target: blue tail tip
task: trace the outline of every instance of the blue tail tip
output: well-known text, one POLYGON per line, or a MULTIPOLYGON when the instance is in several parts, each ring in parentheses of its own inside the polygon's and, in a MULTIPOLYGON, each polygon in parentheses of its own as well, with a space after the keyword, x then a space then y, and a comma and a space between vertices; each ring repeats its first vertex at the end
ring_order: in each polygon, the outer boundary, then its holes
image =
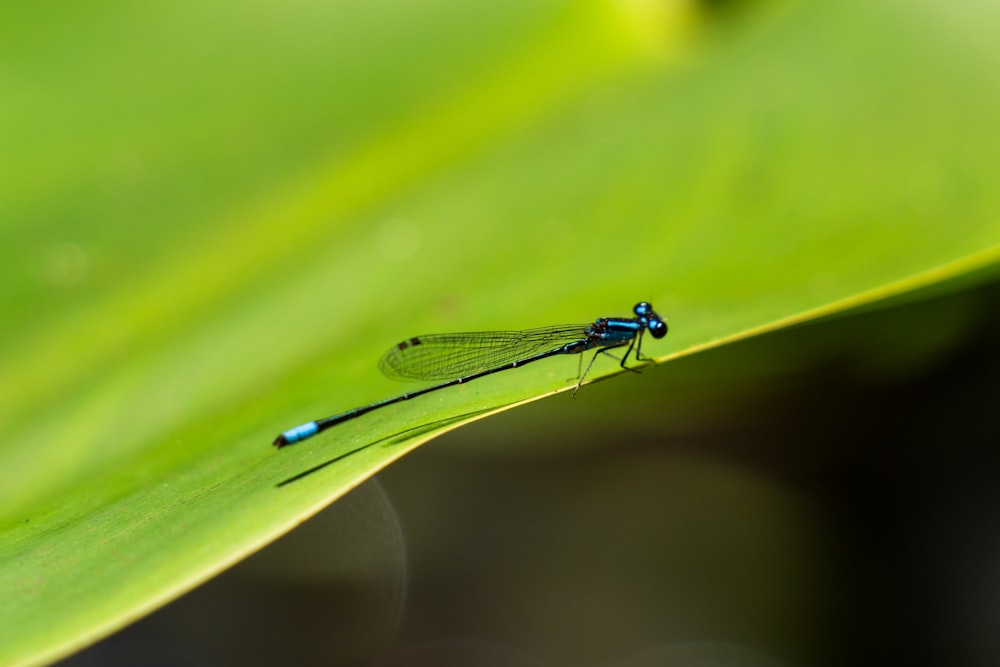
POLYGON ((319 428, 317 422, 313 421, 301 425, 284 432, 275 439, 273 444, 278 448, 293 444, 309 437, 318 432, 319 428))

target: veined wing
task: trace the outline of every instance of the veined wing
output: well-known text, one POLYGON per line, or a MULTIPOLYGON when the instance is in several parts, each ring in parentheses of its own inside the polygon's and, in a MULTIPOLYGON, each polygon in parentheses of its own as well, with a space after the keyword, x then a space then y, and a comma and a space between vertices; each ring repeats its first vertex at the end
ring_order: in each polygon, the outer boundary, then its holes
POLYGON ((402 341, 385 353, 379 364, 380 370, 389 377, 406 380, 451 380, 492 368, 496 368, 561 347, 565 344, 585 338, 588 324, 554 326, 518 331, 497 331, 422 335, 402 341))

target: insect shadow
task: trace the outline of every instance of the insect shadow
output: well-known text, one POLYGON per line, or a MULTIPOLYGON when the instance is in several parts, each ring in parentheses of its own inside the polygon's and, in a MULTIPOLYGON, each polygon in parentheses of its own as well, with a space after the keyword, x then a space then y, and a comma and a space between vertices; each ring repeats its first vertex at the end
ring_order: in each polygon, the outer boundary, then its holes
POLYGON ((494 407, 465 413, 415 426, 389 436, 384 437, 343 453, 329 460, 319 464, 284 480, 275 485, 279 488, 300 480, 350 456, 381 443, 383 447, 390 447, 395 446, 414 436, 418 436, 472 417, 478 416, 495 410, 494 407))

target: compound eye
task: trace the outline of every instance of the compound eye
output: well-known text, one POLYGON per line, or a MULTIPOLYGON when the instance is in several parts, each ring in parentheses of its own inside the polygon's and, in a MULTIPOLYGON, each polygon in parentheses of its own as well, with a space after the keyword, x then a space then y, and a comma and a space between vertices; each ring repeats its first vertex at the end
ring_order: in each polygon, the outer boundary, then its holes
POLYGON ((665 321, 657 319, 649 322, 647 326, 650 333, 653 337, 658 339, 664 337, 667 333, 668 327, 665 321))
POLYGON ((636 316, 641 317, 647 316, 653 312, 651 305, 647 302, 641 302, 636 304, 634 308, 634 312, 636 316))

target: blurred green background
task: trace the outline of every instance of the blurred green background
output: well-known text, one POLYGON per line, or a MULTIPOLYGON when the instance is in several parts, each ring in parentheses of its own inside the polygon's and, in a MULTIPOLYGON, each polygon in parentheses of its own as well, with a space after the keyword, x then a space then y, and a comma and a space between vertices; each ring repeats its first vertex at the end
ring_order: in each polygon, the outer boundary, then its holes
MULTIPOLYGON (((287 660, 328 664, 618 665, 888 662, 949 655, 995 663, 985 612, 963 624, 962 609, 995 609, 994 597, 967 597, 971 581, 927 574, 942 539, 971 555, 994 469, 984 433, 995 392, 996 263, 1000 250, 998 47, 990 29, 1000 10, 982 3, 617 0, 470 3, 378 1, 357 6, 328 3, 35 4, 0 9, 0 400, 0 663, 41 663, 67 655, 139 618, 261 548, 424 441, 474 415, 567 388, 577 360, 539 364, 387 410, 280 453, 268 443, 283 428, 400 392, 374 369, 380 353, 400 338, 432 331, 529 327, 625 314, 644 298, 670 319, 671 334, 643 349, 669 364, 496 416, 455 432, 363 485, 301 529, 197 592, 71 660, 225 664, 287 660), (967 531, 932 533, 954 517, 968 515, 967 531), (952 468, 928 463, 955 450, 968 455, 952 468), (278 489, 280 481, 332 460, 322 471, 278 489)), ((594 380, 616 372, 611 360, 595 365, 594 380)))

